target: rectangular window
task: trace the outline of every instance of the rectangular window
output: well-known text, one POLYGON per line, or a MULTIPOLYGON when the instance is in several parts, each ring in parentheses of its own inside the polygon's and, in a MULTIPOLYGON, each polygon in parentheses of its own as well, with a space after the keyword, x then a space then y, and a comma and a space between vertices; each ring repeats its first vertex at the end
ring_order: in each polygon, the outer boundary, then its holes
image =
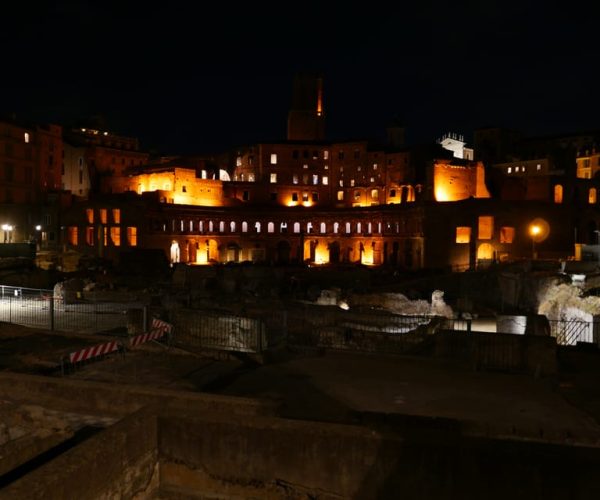
POLYGON ((299 193, 296 192, 292 193, 292 201, 293 201, 297 202, 298 200, 298 194, 299 193))
POLYGON ((243 201, 248 201, 249 199, 249 191, 245 190, 244 192, 243 190, 243 194, 242 197, 243 201))
POLYGON ((68 227, 68 241, 70 245, 77 246, 78 244, 78 227, 76 226, 72 226, 68 227))
POLYGON ((361 195, 360 191, 355 191, 354 194, 354 199, 356 200, 360 200, 361 196, 361 195))
POLYGON ((337 200, 339 201, 343 201, 344 197, 344 191, 340 191, 342 190, 338 191, 337 192, 337 200))
POLYGON ((323 155, 324 160, 328 160, 329 158, 329 151, 327 150, 324 151, 324 157, 323 155))
POLYGON ((391 198, 395 198, 396 196, 396 191, 395 189, 391 189, 390 192, 390 196, 391 198))
POLYGON ((480 216, 478 220, 478 239, 492 239, 493 235, 494 217, 492 216, 480 216))
POLYGON ((276 153, 272 153, 270 156, 270 163, 273 165, 277 164, 277 155, 276 153))
POLYGON ((312 181, 313 185, 317 185, 318 183, 318 176, 317 174, 313 174, 312 179, 312 181))
POLYGON ((469 227, 456 227, 456 243, 462 244, 471 242, 470 241, 471 233, 471 228, 469 227))
POLYGON ((24 141, 25 143, 29 143, 30 141, 30 134, 27 132, 25 132, 24 135, 24 141))
POLYGON ((541 170, 541 164, 537 164, 536 166, 536 170, 539 171, 541 170))
POLYGON ((323 176, 322 179, 322 184, 324 185, 328 185, 328 176, 323 176))
POLYGON ((129 246, 137 246, 137 227, 131 226, 127 228, 127 238, 129 246))
POLYGON ((100 222, 103 224, 107 224, 107 209, 99 209, 100 222))
POLYGON ((87 226, 86 229, 86 244, 90 246, 94 246, 94 227, 92 226, 87 226))
POLYGON ((500 243, 505 243, 509 244, 513 243, 515 232, 515 228, 513 227, 501 227, 500 232, 500 243))
POLYGON ((121 213, 120 209, 112 209, 112 213, 113 221, 115 224, 120 224, 121 220, 121 213))
POLYGON ((111 227, 110 230, 110 238, 114 246, 120 246, 121 244, 121 232, 120 227, 111 227))
POLYGON ((508 167, 507 170, 507 172, 509 175, 512 171, 512 167, 508 167))
POLYGON ((94 213, 93 209, 89 208, 87 209, 86 210, 86 216, 88 224, 93 224, 94 222, 94 213))
POLYGON ((295 174, 293 176, 293 184, 298 184, 298 176, 299 175, 295 174))
POLYGON ((276 183, 277 181, 277 173, 271 173, 270 176, 270 183, 276 183))
POLYGON ((308 202, 309 196, 308 197, 308 193, 306 190, 304 193, 303 191, 302 200, 304 202, 308 202))
POLYGON ((313 202, 317 202, 319 200, 319 196, 317 192, 312 192, 312 200, 313 202))

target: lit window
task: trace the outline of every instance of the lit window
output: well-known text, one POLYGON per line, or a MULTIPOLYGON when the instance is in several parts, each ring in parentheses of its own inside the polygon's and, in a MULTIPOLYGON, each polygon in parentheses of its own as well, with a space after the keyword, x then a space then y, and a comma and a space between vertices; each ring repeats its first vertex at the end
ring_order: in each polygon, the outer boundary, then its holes
POLYGON ((131 246, 137 246, 137 227, 128 227, 127 230, 127 236, 128 244, 131 246))
POLYGON ((375 182, 375 178, 374 177, 370 177, 370 182, 373 183, 375 182))
POLYGON ((509 244, 513 243, 515 232, 515 228, 513 227, 501 227, 500 232, 500 243, 505 243, 509 244))
POLYGON ((596 188, 591 188, 589 189, 588 200, 589 204, 595 204, 597 200, 597 192, 596 188))
POLYGON ((373 170, 377 170, 378 165, 376 164, 378 163, 374 163, 373 166, 373 170))
POLYGON ((356 200, 360 200, 361 195, 360 190, 359 192, 358 190, 354 192, 354 199, 356 200))
POLYGON ((372 191, 371 189, 371 198, 374 200, 378 200, 379 196, 378 197, 379 191, 377 189, 373 189, 372 191))
POLYGON ((251 182, 255 182, 255 177, 254 173, 249 173, 248 176, 248 181, 251 182))
POLYGON ((270 233, 274 233, 274 227, 275 227, 273 222, 269 222, 267 226, 267 232, 270 233))
POLYGON ((554 203, 560 204, 563 200, 563 189, 562 185, 558 184, 556 184, 554 190, 554 203))
POLYGON ((296 233, 300 233, 300 223, 296 222, 295 221, 293 228, 293 232, 296 233))
POLYGON ((318 183, 318 176, 317 174, 313 174, 312 178, 313 184, 313 185, 317 185, 318 183))
POLYGON ((99 212, 100 218, 100 222, 103 224, 107 224, 107 209, 100 209, 99 212))
POLYGON ((328 185, 328 178, 327 176, 323 176, 322 179, 322 184, 324 185, 328 185))
POLYGON ((121 212, 120 214, 120 209, 112 209, 113 222, 116 224, 120 224, 120 218, 121 212))
POLYGON ((94 227, 92 226, 87 226, 86 229, 86 244, 90 246, 94 246, 94 227))
POLYGON ((27 132, 25 132, 24 135, 24 141, 25 143, 29 143, 30 141, 30 134, 27 132))
POLYGON ((324 166, 324 170, 328 170, 329 168, 329 167, 326 163, 324 166))
POLYGON ((236 159, 236 166, 238 167, 242 165, 242 160, 241 156, 237 156, 236 159))
POLYGON ((93 209, 89 208, 90 209, 86 209, 86 215, 87 221, 89 224, 93 224, 94 222, 94 213, 93 209))
POLYGON ((479 216, 478 227, 478 239, 491 239, 493 235, 493 230, 494 216, 479 216))
POLYGON ((270 182, 272 183, 276 183, 277 181, 277 174, 275 173, 271 173, 270 176, 270 182))
POLYGON ((456 230, 456 243, 462 244, 471 242, 470 241, 471 231, 471 227, 457 227, 456 230))
POLYGON ((68 227, 68 240, 71 245, 76 246, 78 245, 78 227, 76 226, 72 226, 68 227))
POLYGON ((320 227, 320 232, 321 234, 325 234, 326 232, 326 224, 325 222, 321 222, 320 227))
POLYGON ((303 169, 308 169, 308 164, 303 164, 303 169))
POLYGON ((329 156, 329 152, 330 151, 326 150, 325 149, 323 158, 326 160, 328 160, 329 156))
POLYGON ((354 187, 355 183, 355 180, 353 179, 351 179, 350 184, 351 187, 354 187))
POLYGON ((270 161, 272 165, 278 164, 277 163, 277 155, 276 153, 272 153, 270 156, 270 161))
POLYGON ((536 169, 538 171, 542 170, 541 169, 541 164, 537 164, 536 169))
POLYGON ((340 181, 339 179, 339 186, 342 187, 344 186, 344 182, 342 178, 340 181))
POLYGON ((302 200, 304 202, 308 202, 308 193, 306 190, 304 193, 303 191, 302 200))
POLYGON ((114 246, 120 246, 121 244, 120 231, 120 227, 111 227, 110 230, 110 237, 112 242, 114 246))
POLYGON ((299 175, 295 174, 293 176, 293 184, 298 184, 298 176, 299 175))
POLYGON ((507 172, 509 175, 512 171, 512 167, 508 167, 507 170, 507 172))

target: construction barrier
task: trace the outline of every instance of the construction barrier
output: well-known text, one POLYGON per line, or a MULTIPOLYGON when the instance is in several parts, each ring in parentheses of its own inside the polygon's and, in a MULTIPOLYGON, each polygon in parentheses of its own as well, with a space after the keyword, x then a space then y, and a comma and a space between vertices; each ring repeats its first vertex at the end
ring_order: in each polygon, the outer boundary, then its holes
POLYGON ((119 349, 120 345, 119 341, 113 341, 101 344, 100 344, 82 349, 78 351, 73 352, 69 354, 69 362, 73 364, 116 351, 119 349))
POLYGON ((135 336, 130 338, 130 347, 134 347, 151 340, 155 340, 161 338, 166 334, 170 334, 172 331, 172 325, 160 319, 154 318, 152 321, 150 331, 135 336))

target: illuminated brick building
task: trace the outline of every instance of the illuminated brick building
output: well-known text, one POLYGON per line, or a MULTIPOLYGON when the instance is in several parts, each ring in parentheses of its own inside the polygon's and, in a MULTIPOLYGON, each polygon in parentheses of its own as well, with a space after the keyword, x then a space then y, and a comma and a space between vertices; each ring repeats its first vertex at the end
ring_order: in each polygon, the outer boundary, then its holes
MULTIPOLYGON (((492 163, 487 167, 459 136, 452 133, 429 147, 404 147, 401 127, 390 133, 390 143, 383 145, 360 141, 331 142, 324 140, 324 112, 321 80, 296 79, 286 141, 246 145, 215 158, 176 159, 145 165, 143 154, 133 152, 124 159, 96 164, 96 171, 107 173, 100 185, 105 196, 74 206, 65 219, 67 241, 73 249, 117 260, 120 251, 132 247, 162 249, 173 263, 203 264, 250 261, 255 262, 284 263, 391 265, 409 269, 428 267, 463 269, 498 261, 532 257, 531 221, 538 219, 547 220, 549 229, 542 237, 535 236, 538 250, 550 257, 569 258, 578 239, 588 239, 598 225, 595 190, 590 179, 576 179, 556 167, 553 155, 543 153, 544 142, 535 143, 541 154, 530 149, 527 159, 492 163)), ((517 139, 494 130, 483 137, 491 155, 494 138, 506 139, 506 144, 496 149, 507 154, 517 139)))

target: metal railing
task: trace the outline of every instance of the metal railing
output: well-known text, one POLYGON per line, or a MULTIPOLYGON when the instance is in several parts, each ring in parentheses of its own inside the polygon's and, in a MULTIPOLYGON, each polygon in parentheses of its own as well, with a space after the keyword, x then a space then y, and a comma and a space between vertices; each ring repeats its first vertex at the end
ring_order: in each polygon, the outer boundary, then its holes
POLYGON ((579 342, 594 343, 594 331, 597 327, 595 322, 590 322, 574 320, 549 320, 551 336, 555 337, 558 345, 573 346, 579 342))
MULTIPOLYGON (((127 333, 128 330, 132 330, 130 310, 143 308, 140 304, 126 304, 119 302, 105 302, 87 301, 82 298, 66 301, 62 298, 55 297, 52 290, 38 289, 0 285, 0 321, 30 327, 50 330, 86 333, 127 333)), ((138 330, 140 325, 135 325, 138 330)))

